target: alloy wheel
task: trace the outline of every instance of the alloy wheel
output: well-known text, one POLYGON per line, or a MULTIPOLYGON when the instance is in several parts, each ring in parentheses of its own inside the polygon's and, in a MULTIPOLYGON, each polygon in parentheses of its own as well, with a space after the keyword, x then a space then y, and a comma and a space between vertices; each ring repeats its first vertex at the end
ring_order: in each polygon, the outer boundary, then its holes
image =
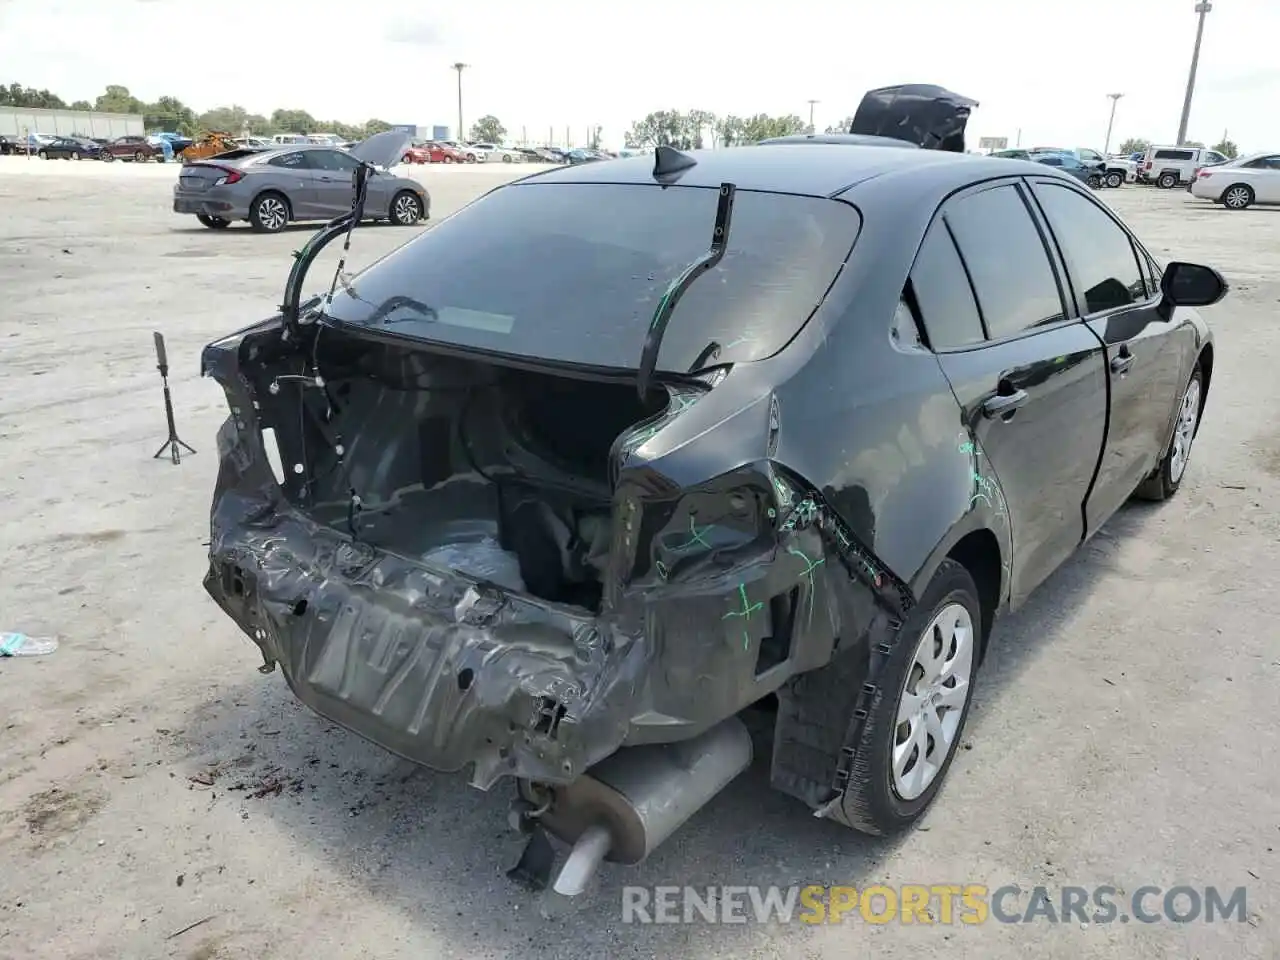
POLYGON ((259 201, 258 209, 260 222, 270 231, 281 230, 287 221, 287 212, 283 202, 274 197, 266 197, 259 201))
POLYGON ((403 225, 410 225, 420 219, 420 209, 417 201, 412 195, 405 193, 397 198, 394 205, 393 216, 397 223, 403 225))
POLYGON ((1172 451, 1169 464, 1169 477, 1174 484, 1178 483, 1186 469, 1199 418, 1201 395, 1201 383, 1198 377, 1192 379, 1185 392, 1180 405, 1177 422, 1175 426, 1172 451))
POLYGON ((1242 209, 1248 206, 1250 198, 1248 189, 1242 186, 1236 186, 1227 190, 1223 198, 1223 204, 1232 209, 1242 209))
POLYGON ((891 758, 893 788, 903 800, 910 801, 920 797, 934 781, 954 747, 969 696, 973 667, 975 634, 972 619, 966 607, 958 603, 949 603, 938 612, 920 636, 900 695, 891 758))

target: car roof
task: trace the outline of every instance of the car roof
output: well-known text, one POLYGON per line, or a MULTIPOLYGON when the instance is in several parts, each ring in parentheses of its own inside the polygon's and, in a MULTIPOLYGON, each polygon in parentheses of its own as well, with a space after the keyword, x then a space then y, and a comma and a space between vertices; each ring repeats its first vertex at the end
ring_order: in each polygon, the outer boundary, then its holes
MULTIPOLYGON (((1044 174, 1045 166, 1024 161, 942 151, 813 143, 809 144, 758 145, 726 149, 686 151, 697 163, 668 180, 683 186, 717 187, 724 182, 733 182, 738 189, 834 197, 855 186, 884 180, 900 184, 903 178, 926 179, 954 187, 985 178, 1020 175, 1019 164, 1027 163, 1020 173, 1044 174)), ((654 183, 652 156, 642 156, 534 173, 516 183, 654 183)))

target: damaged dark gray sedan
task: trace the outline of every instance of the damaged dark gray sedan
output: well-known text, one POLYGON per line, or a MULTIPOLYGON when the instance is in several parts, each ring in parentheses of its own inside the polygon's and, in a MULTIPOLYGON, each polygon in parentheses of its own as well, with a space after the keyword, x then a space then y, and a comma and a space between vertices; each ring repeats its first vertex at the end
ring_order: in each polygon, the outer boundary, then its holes
POLYGON ((933 150, 816 142, 641 157, 546 171, 497 188, 319 298, 206 347, 202 367, 224 387, 232 413, 220 433, 207 590, 309 707, 393 752, 440 771, 467 770, 478 789, 514 778, 516 824, 530 836, 525 873, 549 875, 547 833, 576 845, 556 887, 573 894, 602 857, 635 863, 751 763, 752 741, 738 715, 755 704, 774 710, 771 782, 821 815, 873 834, 907 828, 932 802, 954 757, 995 615, 1018 604, 1135 493, 1163 500, 1181 484, 1214 370, 1212 335, 1194 308, 1219 301, 1227 288, 1213 269, 1180 262, 1161 267, 1121 221, 1073 180, 1037 164, 933 150))

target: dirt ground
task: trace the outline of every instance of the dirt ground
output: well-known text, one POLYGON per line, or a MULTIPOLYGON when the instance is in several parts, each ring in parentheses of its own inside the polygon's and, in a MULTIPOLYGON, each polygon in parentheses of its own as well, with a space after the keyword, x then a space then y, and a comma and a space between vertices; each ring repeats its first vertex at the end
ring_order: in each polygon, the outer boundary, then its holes
MULTIPOLYGON (((417 770, 298 707, 279 675, 259 676, 257 651, 201 591, 216 429, 225 415, 220 390, 198 377, 198 351, 209 340, 265 316, 279 300, 290 257, 312 228, 263 238, 240 226, 216 234, 168 209, 175 167, 5 160, 0 161, 0 530, 0 628, 62 639, 51 657, 0 660, 0 958, 343 958, 902 958, 942 954, 958 958, 1271 958, 1280 950, 1280 736, 1277 567, 1280 477, 1280 211, 1227 212, 1174 192, 1129 186, 1105 195, 1159 254, 1217 264, 1232 282, 1231 297, 1208 313, 1220 340, 1213 389, 1183 490, 1168 505, 1126 508, 1017 614, 998 624, 962 755, 925 826, 897 843, 867 841, 770 792, 760 763, 639 868, 609 867, 578 911, 551 923, 501 873, 512 851, 506 825, 507 790, 479 793, 457 778, 417 770), (1248 887, 1247 923, 897 925, 623 925, 623 884, 877 884, 1079 885, 1248 887), (167 336, 179 435, 199 451, 178 466, 151 457, 167 435, 150 333, 167 336)), ((439 217, 519 168, 419 168, 439 217)), ((366 263, 417 232, 381 225, 356 233, 355 259, 366 263)), ((328 278, 336 253, 311 274, 328 278)))

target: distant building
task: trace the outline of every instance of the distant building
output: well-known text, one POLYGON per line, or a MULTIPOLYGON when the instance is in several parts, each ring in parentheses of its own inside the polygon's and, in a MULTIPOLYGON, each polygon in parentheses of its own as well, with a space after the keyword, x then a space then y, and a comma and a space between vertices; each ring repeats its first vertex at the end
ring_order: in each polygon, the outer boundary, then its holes
POLYGON ((141 136, 145 134, 143 116, 101 112, 0 106, 0 134, 10 137, 22 137, 30 133, 61 135, 80 135, 88 137, 112 139, 125 135, 141 136))

